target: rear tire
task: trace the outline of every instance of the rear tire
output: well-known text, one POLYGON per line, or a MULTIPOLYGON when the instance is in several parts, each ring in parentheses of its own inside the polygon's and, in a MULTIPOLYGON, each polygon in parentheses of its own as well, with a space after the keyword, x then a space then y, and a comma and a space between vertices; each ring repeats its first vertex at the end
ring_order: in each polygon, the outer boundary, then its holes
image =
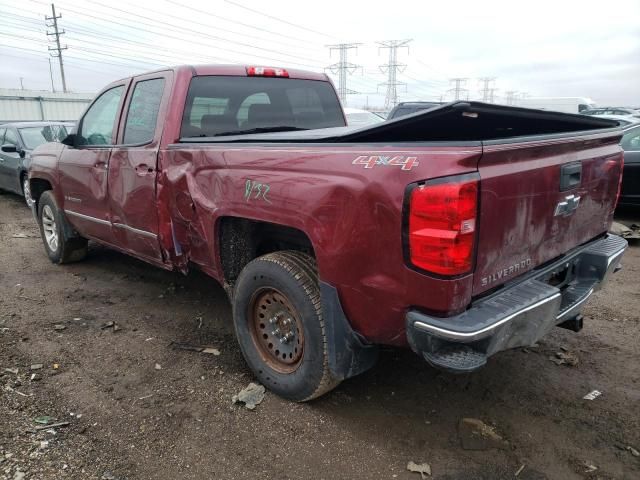
POLYGON ((265 255, 252 261, 242 270, 236 283, 233 301, 233 316, 236 333, 244 358, 259 381, 280 396, 298 402, 312 400, 335 388, 341 382, 332 376, 328 364, 327 339, 321 306, 316 265, 312 257, 297 251, 283 251, 265 255))
POLYGON ((88 250, 88 241, 78 235, 67 221, 63 213, 58 207, 54 197, 51 191, 46 191, 40 197, 38 204, 38 221, 42 238, 46 252, 51 261, 56 264, 70 263, 82 260, 86 257, 88 250))

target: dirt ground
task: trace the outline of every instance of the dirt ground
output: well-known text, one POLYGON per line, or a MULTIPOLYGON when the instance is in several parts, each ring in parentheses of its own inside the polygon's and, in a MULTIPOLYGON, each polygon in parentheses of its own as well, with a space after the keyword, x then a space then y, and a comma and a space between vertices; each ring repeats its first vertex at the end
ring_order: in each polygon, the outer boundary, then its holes
POLYGON ((253 412, 232 403, 231 397, 253 380, 234 339, 228 302, 222 288, 201 273, 188 276, 166 272, 95 245, 86 262, 56 267, 47 260, 33 217, 17 195, 0 194, 0 479, 394 479, 420 479, 420 474, 407 472, 407 462, 430 463, 434 479, 640 479, 640 469, 640 429, 640 245, 632 246, 625 255, 623 271, 588 303, 584 330, 577 334, 558 328, 536 347, 497 354, 481 372, 466 376, 454 376, 433 370, 410 351, 384 350, 376 368, 344 383, 335 391, 309 404, 291 404, 269 393, 253 412), (463 450, 457 427, 462 417, 474 417, 490 424, 506 440, 505 449, 463 450), (222 352, 219 356, 172 348, 171 342, 213 345, 222 352), (41 415, 70 425, 35 431, 41 415), (578 361, 577 365, 558 365, 550 360, 559 352, 578 361), (584 395, 596 389, 603 393, 593 401, 583 400, 584 395), (121 330, 101 327, 115 321, 121 330))

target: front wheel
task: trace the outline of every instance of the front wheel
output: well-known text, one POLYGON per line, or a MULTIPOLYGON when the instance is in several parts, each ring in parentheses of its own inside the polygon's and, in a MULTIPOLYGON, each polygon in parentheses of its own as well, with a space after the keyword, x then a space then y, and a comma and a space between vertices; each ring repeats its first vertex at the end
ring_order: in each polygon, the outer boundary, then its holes
POLYGON ((22 179, 22 185, 23 195, 27 204, 27 205, 30 209, 32 207, 34 203, 31 194, 29 180, 26 174, 25 174, 22 179))
POLYGON ((39 200, 38 217, 40 229, 46 253, 52 262, 58 264, 68 263, 82 260, 86 256, 88 249, 88 244, 87 240, 77 235, 67 221, 64 215, 60 210, 51 191, 46 191, 41 196, 39 200))
POLYGON ((250 262, 242 271, 236 284, 233 302, 233 314, 236 333, 244 358, 260 382, 282 397, 295 401, 307 401, 318 397, 336 387, 340 382, 332 376, 328 364, 327 339, 321 305, 316 266, 313 258, 300 252, 292 251, 283 251, 265 255, 250 262))

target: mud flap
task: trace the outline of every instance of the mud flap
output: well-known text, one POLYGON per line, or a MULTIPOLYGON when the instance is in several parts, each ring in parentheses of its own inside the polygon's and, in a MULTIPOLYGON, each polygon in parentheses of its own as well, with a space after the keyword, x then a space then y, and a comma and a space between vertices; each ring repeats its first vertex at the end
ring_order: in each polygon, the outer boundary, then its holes
POLYGON ((377 362, 379 346, 366 344, 362 338, 353 330, 342 309, 336 288, 331 285, 321 281, 320 285, 322 309, 326 331, 329 368, 336 379, 343 380, 355 376, 369 369, 377 362))

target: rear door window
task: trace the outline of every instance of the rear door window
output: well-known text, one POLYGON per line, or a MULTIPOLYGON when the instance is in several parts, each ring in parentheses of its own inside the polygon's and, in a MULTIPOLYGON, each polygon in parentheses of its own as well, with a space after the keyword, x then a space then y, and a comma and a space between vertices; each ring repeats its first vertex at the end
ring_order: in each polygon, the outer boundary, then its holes
POLYGON ((164 84, 164 78, 145 80, 137 82, 134 89, 128 109, 124 133, 124 144, 145 144, 152 141, 155 134, 159 110, 163 94, 164 84))
POLYGON ((341 105, 330 82, 285 78, 215 76, 199 76, 192 79, 187 97, 182 124, 181 137, 212 136, 261 129, 282 129, 286 130, 323 128, 345 126, 341 105))

